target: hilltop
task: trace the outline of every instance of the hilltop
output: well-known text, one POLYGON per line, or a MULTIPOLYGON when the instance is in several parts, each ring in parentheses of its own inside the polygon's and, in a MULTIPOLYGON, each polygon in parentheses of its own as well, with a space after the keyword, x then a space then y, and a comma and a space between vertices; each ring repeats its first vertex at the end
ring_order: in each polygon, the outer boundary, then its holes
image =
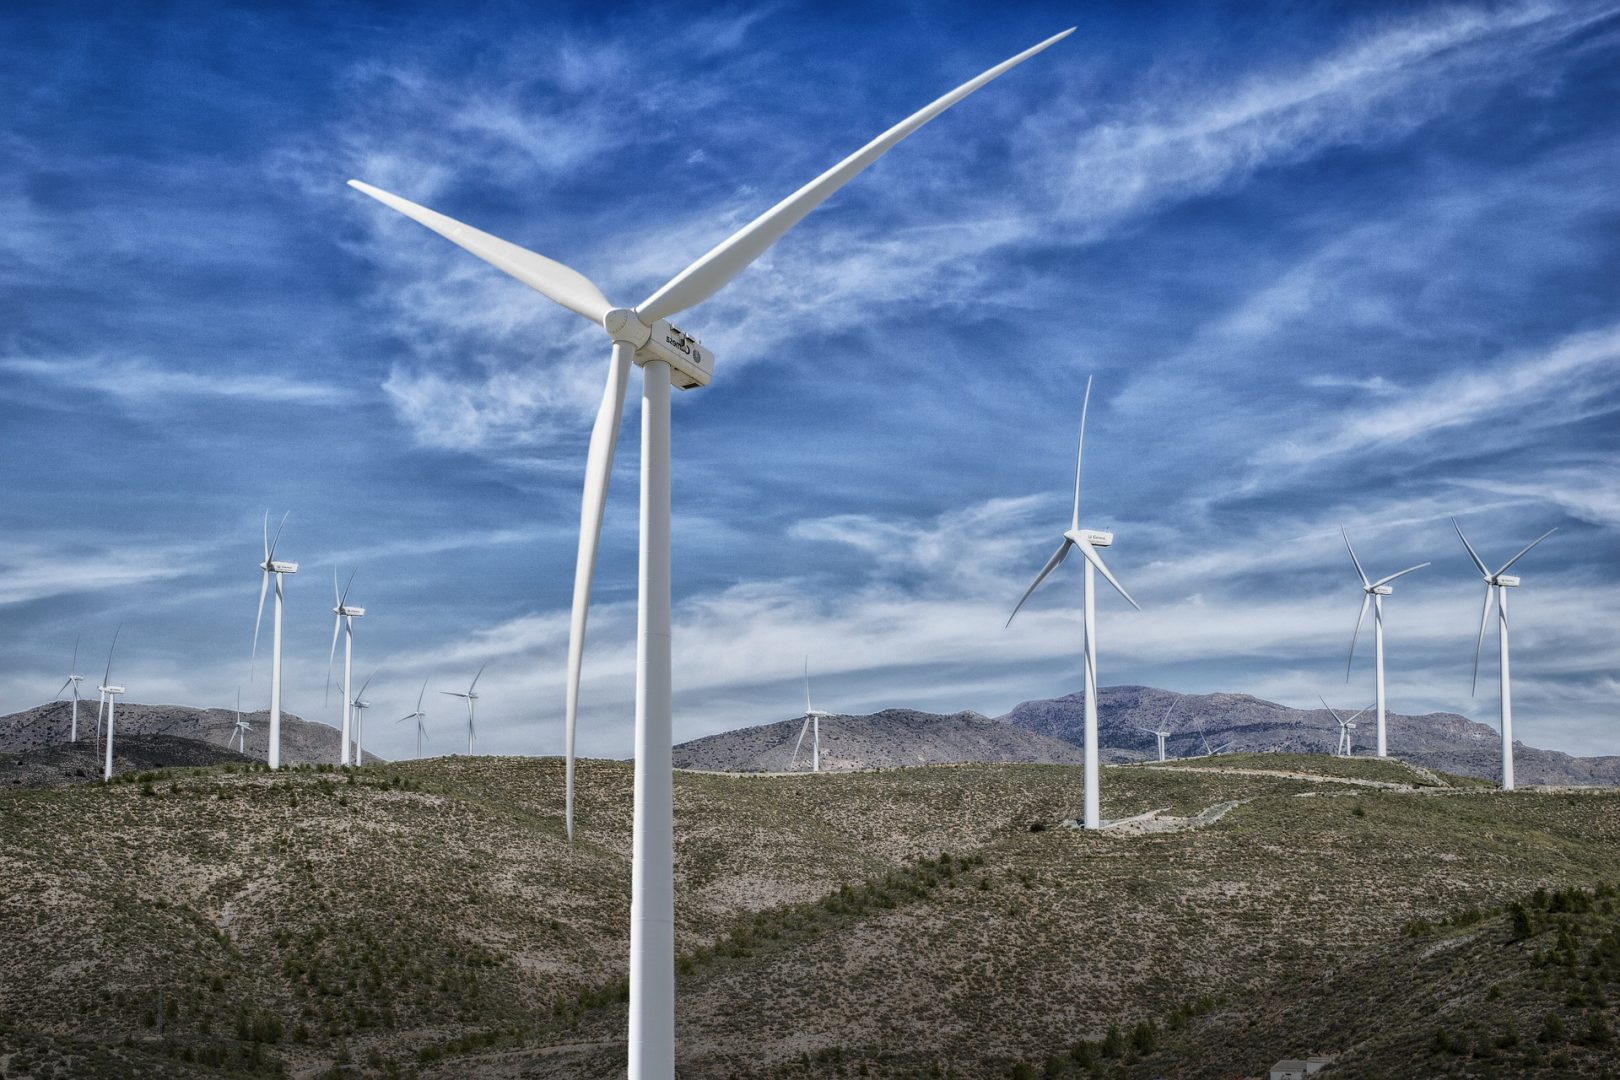
MULTIPOLYGON (((119 700, 116 711, 115 756, 125 735, 161 736, 212 745, 224 751, 233 740, 236 712, 232 709, 200 709, 176 705, 147 705, 119 700)), ((0 754, 20 754, 67 746, 71 728, 71 702, 56 701, 20 712, 0 717, 0 754)), ((312 722, 284 711, 281 718, 283 763, 290 766, 337 762, 341 736, 337 729, 324 723, 312 722)), ((246 736, 245 756, 264 762, 268 747, 269 711, 243 712, 251 727, 246 736)), ((83 747, 93 748, 96 729, 97 701, 93 698, 80 701, 78 731, 83 747)), ((132 760, 132 768, 158 765, 203 764, 203 760, 139 763, 132 760)), ((366 761, 381 761, 367 750, 366 761)))
MULTIPOLYGON (((1615 1019, 1620 987, 1611 964, 1586 977, 1603 925, 1574 929, 1582 1005, 1536 959, 1564 947, 1550 907, 1498 981, 1506 1013, 1481 1014, 1479 1031, 1463 1026, 1496 931, 1512 901, 1620 880, 1620 792, 1507 793, 1399 762, 1253 754, 1106 770, 1104 817, 1149 817, 1094 834, 1061 827, 1078 803, 1078 769, 1049 765, 958 765, 785 776, 677 773, 676 822, 681 1076, 944 1076, 1002 1078, 1108 1044, 1107 1076, 1256 1074, 1281 1055, 1338 1053, 1340 1075, 1388 1075, 1386 1054, 1446 1037, 1536 1038, 1523 1017, 1556 1011, 1564 1028, 1536 1046, 1568 1076, 1604 1060, 1583 1034, 1615 1019), (1470 981, 1454 1009, 1449 998, 1455 956, 1470 981), (1334 1008, 1355 1011, 1355 1028, 1333 1025, 1334 1008)), ((622 1075, 631 770, 624 762, 581 762, 577 842, 561 837, 562 766, 556 759, 449 758, 345 770, 181 769, 116 785, 0 792, 0 1017, 0 1054, 89 1077, 317 1073, 345 1059, 367 1075, 604 1077, 622 1075)))
MULTIPOLYGON (((1073 764, 1081 760, 1080 750, 1067 742, 997 723, 969 710, 947 716, 902 709, 889 709, 865 716, 834 715, 821 717, 822 771, 835 771, 968 762, 991 763, 1073 764)), ((715 771, 784 772, 804 724, 801 718, 725 732, 676 745, 673 752, 675 767, 715 771)), ((811 736, 807 733, 798 752, 796 770, 809 770, 811 736)))

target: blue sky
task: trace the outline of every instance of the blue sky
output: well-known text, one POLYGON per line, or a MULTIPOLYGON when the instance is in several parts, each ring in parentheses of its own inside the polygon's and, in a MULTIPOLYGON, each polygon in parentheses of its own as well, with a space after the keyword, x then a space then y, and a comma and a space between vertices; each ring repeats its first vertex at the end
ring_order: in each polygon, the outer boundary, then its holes
MULTIPOLYGON (((1346 524, 1370 572, 1435 562, 1401 582, 1388 608, 1390 707, 1495 718, 1494 659, 1469 699, 1481 587, 1446 518, 1454 513, 1494 564, 1549 527, 1561 530, 1525 560, 1513 602, 1516 735, 1583 754, 1620 752, 1620 424, 1620 4, 1547 2, 1437 5, 752 5, 696 9, 540 5, 80 6, 9 4, 0 21, 0 380, 7 493, 0 509, 0 711, 37 705, 59 685, 78 634, 81 671, 99 676, 114 625, 126 626, 115 673, 137 701, 264 707, 266 680, 247 681, 262 513, 289 510, 286 707, 322 719, 332 570, 356 571, 357 669, 374 668, 371 749, 406 754, 416 689, 456 689, 485 661, 480 750, 556 754, 581 472, 607 352, 600 331, 342 184, 354 175, 575 266, 631 305, 733 230, 886 127, 984 68, 1072 24, 1079 32, 942 115, 818 210, 723 292, 676 320, 718 353, 716 381, 675 401, 676 737, 796 715, 808 653, 819 707, 855 713, 892 705, 989 713, 1077 688, 1079 566, 1062 568, 1007 631, 1002 621, 1067 524, 1072 445, 1084 378, 1095 375, 1082 518, 1119 536, 1107 559, 1144 608, 1101 601, 1102 681, 1253 693, 1296 705, 1371 699, 1370 639, 1347 688, 1344 657, 1360 596, 1337 530, 1346 524)), ((638 427, 634 379, 604 533, 582 705, 582 753, 625 756, 632 734, 638 427)), ((457 747, 456 701, 435 698, 430 749, 457 747)))

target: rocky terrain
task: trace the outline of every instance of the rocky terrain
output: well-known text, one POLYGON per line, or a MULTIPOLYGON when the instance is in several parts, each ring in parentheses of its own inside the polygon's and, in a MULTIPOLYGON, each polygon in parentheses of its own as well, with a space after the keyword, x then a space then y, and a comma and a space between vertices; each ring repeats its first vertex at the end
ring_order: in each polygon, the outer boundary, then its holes
MULTIPOLYGON (((0 786, 31 788, 100 782, 103 775, 104 758, 92 739, 52 744, 32 750, 0 753, 0 786)), ((133 734, 116 738, 114 745, 114 776, 124 776, 160 769, 251 763, 253 759, 215 744, 167 735, 133 734)))
MULTIPOLYGON (((1244 694, 1179 695, 1173 692, 1140 686, 1101 687, 1098 697, 1099 743, 1104 761, 1127 762, 1156 758, 1155 738, 1139 728, 1157 729, 1169 712, 1167 754, 1172 757, 1192 756, 1229 743, 1229 752, 1331 752, 1338 739, 1337 724, 1326 710, 1295 709, 1244 694)), ((1500 770, 1500 739, 1495 729, 1450 712, 1413 716, 1389 713, 1386 722, 1389 753, 1408 761, 1459 775, 1496 779, 1500 770)), ((1620 785, 1620 756, 1584 758, 1516 743, 1515 777, 1518 784, 1620 785)), ((1084 695, 1077 693, 1060 698, 1025 702, 998 718, 999 722, 1079 745, 1082 737, 1084 695)), ((1370 754, 1375 746, 1375 732, 1365 715, 1354 733, 1356 754, 1370 754)), ((1365 701, 1344 709, 1337 700, 1332 703, 1344 713, 1354 712, 1365 701)))
MULTIPOLYGON (((1055 764, 1078 763, 1082 758, 1078 747, 1048 736, 997 723, 971 711, 946 716, 901 709, 890 709, 866 716, 823 716, 820 722, 821 770, 834 771, 967 762, 1055 764)), ((802 718, 726 732, 676 745, 673 752, 675 767, 715 771, 784 772, 803 728, 802 718)), ((811 760, 811 736, 807 733, 797 755, 796 771, 809 771, 811 760)))
MULTIPOLYGON (((235 711, 231 709, 200 709, 175 705, 146 705, 119 700, 116 711, 115 755, 125 735, 163 736, 209 744, 225 751, 227 742, 234 742, 235 711)), ((69 745, 71 726, 71 702, 57 701, 0 718, 0 754, 21 754, 69 745)), ((281 753, 284 765, 334 763, 338 758, 340 733, 333 727, 283 712, 281 753)), ((246 737, 245 756, 263 762, 267 755, 269 719, 267 710, 243 713, 251 727, 246 737)), ((96 730, 97 701, 94 697, 80 701, 78 730, 81 744, 93 752, 96 730)), ((176 765, 208 763, 175 760, 164 764, 176 765)), ((382 760, 367 751, 366 761, 382 760)))

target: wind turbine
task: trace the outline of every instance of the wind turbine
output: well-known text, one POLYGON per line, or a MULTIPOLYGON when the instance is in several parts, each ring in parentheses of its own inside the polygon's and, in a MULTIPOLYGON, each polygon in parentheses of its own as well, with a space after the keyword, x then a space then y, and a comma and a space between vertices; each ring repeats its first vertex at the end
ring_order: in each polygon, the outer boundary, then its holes
POLYGON ((428 680, 424 681, 415 710, 395 722, 398 723, 407 720, 416 720, 416 758, 420 759, 422 751, 422 742, 425 737, 424 723, 426 715, 422 708, 422 704, 428 680))
MULTIPOLYGON (((668 318, 711 297, 759 257, 801 219, 912 132, 993 79, 1072 33, 1073 27, 989 69, 893 127, 761 215, 686 268, 633 309, 615 308, 594 283, 573 269, 353 179, 350 185, 451 240, 562 306, 603 327, 612 343, 607 379, 587 455, 571 621, 566 700, 565 826, 570 840, 573 833, 574 742, 588 604, 605 500, 631 363, 643 367, 642 495, 639 594, 628 1070, 631 1080, 674 1074, 673 786, 671 759, 670 470, 669 393, 671 383, 685 389, 706 385, 713 375, 714 355, 668 322, 668 318)), ((656 232, 648 230, 645 242, 658 243, 656 232)))
POLYGON ((460 692, 440 691, 447 696, 453 696, 464 699, 467 703, 468 719, 468 754, 473 755, 475 743, 475 706, 479 696, 476 692, 476 684, 488 663, 479 668, 467 692, 460 692))
POLYGON ((1183 696, 1178 694, 1174 699, 1162 718, 1159 729, 1137 728, 1140 730, 1154 735, 1157 739, 1158 759, 1161 763, 1166 761, 1166 739, 1173 733, 1163 728, 1183 696))
POLYGON ((1557 529, 1550 529, 1522 549, 1493 574, 1488 570, 1453 518, 1452 523, 1485 583, 1485 594, 1479 633, 1476 643, 1476 654, 1471 695, 1477 690, 1477 681, 1483 638, 1494 600, 1498 614, 1501 737, 1502 743, 1502 773, 1501 786, 1503 790, 1514 790, 1511 692, 1509 659, 1508 589, 1519 586, 1521 578, 1505 574, 1509 568, 1557 529))
POLYGON ((788 771, 792 771, 795 762, 808 730, 813 731, 812 742, 813 758, 811 772, 818 772, 821 760, 819 745, 819 718, 832 714, 812 709, 808 676, 808 660, 806 659, 804 680, 805 678, 806 707, 803 727, 788 764, 788 771))
MULTIPOLYGON (((340 593, 338 589, 337 572, 335 566, 333 572, 335 606, 332 610, 335 616, 326 687, 326 698, 329 702, 332 665, 340 628, 346 628, 345 641, 345 661, 342 690, 343 710, 341 725, 340 765, 350 765, 351 735, 351 710, 353 619, 364 616, 366 609, 347 605, 347 596, 355 574, 351 571, 351 577, 340 593)), ((356 748, 355 765, 361 762, 356 748)))
POLYGON ((98 688, 107 705, 106 716, 107 721, 104 771, 103 782, 111 781, 114 756, 114 729, 116 696, 127 692, 125 687, 111 684, 110 672, 117 639, 121 628, 121 624, 115 633, 109 652, 107 665, 102 683, 98 688))
POLYGON ((70 674, 54 698, 59 699, 71 686, 72 694, 70 737, 70 742, 77 742, 77 716, 80 698, 79 689, 79 684, 85 677, 75 672, 81 636, 76 638, 72 661, 70 665, 70 674))
POLYGON ((354 711, 354 762, 356 766, 363 765, 362 725, 363 711, 370 708, 370 703, 364 699, 365 692, 376 673, 375 669, 364 683, 350 704, 354 711))
POLYGON ((1368 706, 1363 708, 1347 718, 1342 716, 1327 703, 1325 698, 1318 696, 1323 705, 1339 724, 1339 738, 1335 756, 1352 756, 1351 733, 1356 727, 1355 720, 1367 711, 1368 706))
POLYGON ((1384 649, 1382 607, 1383 598, 1392 594, 1391 581, 1432 564, 1427 562, 1408 568, 1375 581, 1370 581, 1360 563, 1348 538, 1347 532, 1341 525, 1341 532, 1363 589, 1363 598, 1347 661, 1346 680, 1349 681, 1355 648, 1369 605, 1374 611, 1375 655, 1375 698, 1377 725, 1377 757, 1387 757, 1384 663, 1384 649))
POLYGON ((1007 621, 1008 626, 1029 597, 1047 576, 1064 560, 1071 548, 1079 550, 1085 560, 1083 584, 1084 636, 1084 798, 1083 827, 1096 830, 1101 824, 1100 817, 1096 653, 1095 572, 1100 572, 1112 587, 1135 609, 1139 606, 1104 564, 1096 549, 1112 545, 1113 533, 1080 528, 1078 511, 1083 443, 1091 383, 1088 376, 1080 423, 1071 525, 1061 544, 1020 599, 1007 621))
POLYGON ((261 590, 255 626, 253 659, 256 664, 256 648, 266 595, 272 576, 275 581, 275 601, 273 618, 272 667, 268 749, 267 762, 270 769, 280 769, 281 649, 283 610, 283 576, 297 572, 298 564, 284 561, 278 561, 273 557, 287 516, 285 512, 272 541, 268 529, 268 510, 264 519, 264 559, 260 566, 262 571, 261 590))
MULTIPOLYGON (((251 730, 251 726, 243 717, 240 706, 241 700, 240 690, 238 689, 236 715, 236 719, 232 735, 239 743, 239 751, 245 755, 245 736, 247 731, 251 730)), ((226 742, 228 748, 231 739, 226 742)))

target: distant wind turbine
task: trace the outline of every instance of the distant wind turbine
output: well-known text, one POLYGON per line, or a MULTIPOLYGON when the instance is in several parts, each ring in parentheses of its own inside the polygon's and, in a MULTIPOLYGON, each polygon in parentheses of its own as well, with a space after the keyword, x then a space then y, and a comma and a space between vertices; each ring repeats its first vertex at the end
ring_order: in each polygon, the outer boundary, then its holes
POLYGON ((362 720, 364 710, 369 709, 370 703, 364 699, 365 692, 376 673, 375 669, 362 685, 359 691, 350 704, 354 711, 354 763, 358 766, 363 764, 362 720))
POLYGON ((1349 681, 1356 643, 1370 604, 1374 611, 1375 655, 1375 697, 1377 732, 1377 757, 1387 757, 1383 622, 1382 611, 1383 598, 1393 593, 1390 583, 1402 576, 1431 565, 1427 562, 1413 566, 1375 581, 1369 580, 1352 547, 1346 530, 1341 526, 1342 535, 1363 589, 1363 598, 1347 661, 1346 681, 1349 681))
POLYGON ((77 742, 77 715, 80 701, 79 684, 85 677, 76 673, 77 659, 81 636, 76 638, 72 661, 70 665, 70 673, 55 698, 60 699, 71 686, 72 695, 71 702, 70 742, 77 742))
MULTIPOLYGON (((631 309, 614 307, 597 285, 576 270, 356 180, 350 185, 454 242, 562 306, 604 328, 612 343, 608 374, 587 457, 571 619, 565 714, 565 831, 573 839, 574 742, 587 613, 604 507, 631 364, 643 366, 642 481, 634 804, 632 828, 632 906, 628 1017, 628 1074, 631 1080, 674 1076, 674 988, 672 694, 670 551, 670 388, 706 386, 714 373, 714 355, 667 320, 713 296, 757 259, 800 220, 911 133, 982 86, 1073 32, 1071 28, 993 67, 888 130, 730 236, 631 309)), ((645 223, 637 244, 661 244, 655 223, 645 223)), ((614 253, 623 263, 627 250, 614 253)))
POLYGON ((127 692, 124 686, 111 684, 110 673, 116 644, 121 628, 121 624, 115 634, 109 650, 107 665, 102 683, 98 688, 106 703, 106 738, 104 771, 103 778, 104 782, 110 781, 113 772, 114 752, 114 731, 116 696, 127 692))
POLYGON ((1323 705, 1339 724, 1339 735, 1336 756, 1352 756, 1353 752, 1351 732, 1356 728, 1356 719, 1367 711, 1371 706, 1363 708, 1347 718, 1341 715, 1326 702, 1325 698, 1318 696, 1323 705))
POLYGON ((1152 729, 1138 727, 1138 730, 1154 735, 1157 740, 1158 761, 1162 762, 1166 761, 1166 739, 1173 733, 1164 727, 1183 695, 1178 694, 1174 699, 1162 718, 1158 729, 1152 729))
POLYGON ((1519 559, 1557 530, 1552 528, 1531 542, 1493 573, 1488 570, 1453 518, 1452 522, 1471 559, 1484 580, 1485 594, 1479 633, 1476 644, 1472 694, 1477 690, 1477 681, 1483 638, 1494 600, 1498 615, 1500 700, 1502 758, 1501 785, 1503 790, 1514 790, 1512 716, 1509 653, 1508 589, 1519 586, 1521 578, 1505 574, 1519 559))
POLYGON ((1088 376, 1082 411, 1077 449, 1076 471, 1070 528, 1065 532, 1063 542, 1019 600, 1007 622, 1009 626, 1023 604, 1047 576, 1064 560, 1071 548, 1079 550, 1085 560, 1083 585, 1084 623, 1084 800, 1083 827, 1096 830, 1101 825, 1100 814, 1097 696, 1095 595, 1095 572, 1100 572, 1112 587, 1134 608, 1140 608, 1102 561, 1096 549, 1112 545, 1113 533, 1080 528, 1078 508, 1084 435, 1092 380, 1088 376))
POLYGON ((804 678, 806 699, 806 708, 804 716, 804 723, 788 764, 788 771, 792 771, 808 730, 812 731, 812 772, 820 772, 821 754, 819 744, 819 719, 832 714, 812 709, 808 673, 808 661, 806 657, 804 678))
POLYGON ((427 714, 422 709, 423 700, 428 683, 428 679, 424 681, 415 710, 395 722, 398 723, 407 720, 414 720, 416 729, 416 758, 420 759, 422 755, 422 743, 425 736, 424 722, 427 714))
POLYGON ((472 756, 474 752, 476 731, 475 726, 475 706, 479 696, 476 692, 476 684, 488 663, 479 668, 467 692, 460 692, 440 691, 447 696, 453 696, 464 699, 467 703, 468 721, 468 754, 472 756))
POLYGON ((275 551, 287 517, 285 512, 272 541, 268 529, 268 510, 264 519, 264 559, 260 566, 262 571, 261 590, 255 625, 253 659, 256 664, 256 648, 267 593, 272 576, 275 582, 275 600, 273 616, 272 665, 267 764, 271 770, 280 768, 281 675, 281 656, 283 612, 283 576, 297 572, 298 564, 274 559, 275 551))
MULTIPOLYGON (((231 738, 237 740, 239 744, 239 751, 245 755, 245 738, 247 731, 251 730, 251 726, 244 717, 241 711, 241 694, 239 688, 237 694, 236 720, 231 738)), ((231 739, 227 739, 227 747, 229 747, 231 739)))
MULTIPOLYGON (((351 731, 352 697, 352 650, 354 631, 353 619, 364 616, 365 608, 347 605, 347 597, 354 578, 354 571, 340 594, 336 567, 333 571, 334 593, 334 625, 326 683, 326 700, 329 700, 332 667, 339 631, 345 629, 345 660, 342 689, 343 712, 341 720, 340 765, 350 765, 351 742, 359 742, 351 731)), ((360 763, 359 753, 356 747, 354 761, 360 763)))

